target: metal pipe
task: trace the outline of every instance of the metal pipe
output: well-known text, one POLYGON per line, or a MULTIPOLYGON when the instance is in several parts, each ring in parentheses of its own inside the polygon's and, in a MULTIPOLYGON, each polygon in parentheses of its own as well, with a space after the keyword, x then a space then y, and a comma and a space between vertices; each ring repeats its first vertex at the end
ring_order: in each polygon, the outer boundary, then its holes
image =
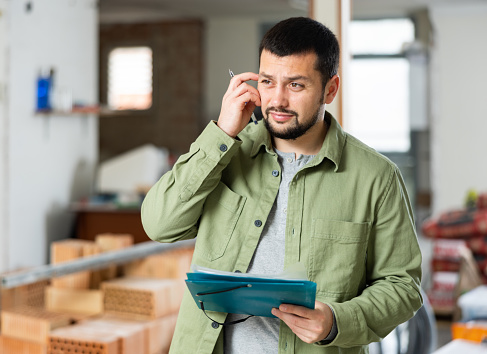
POLYGON ((169 251, 180 248, 193 247, 195 243, 195 239, 166 244, 150 241, 139 243, 124 249, 102 253, 95 255, 61 263, 39 266, 32 269, 17 272, 0 276, 1 281, 0 286, 7 289, 37 282, 43 280, 87 270, 94 270, 114 265, 124 264, 137 259, 144 258, 150 255, 169 251))

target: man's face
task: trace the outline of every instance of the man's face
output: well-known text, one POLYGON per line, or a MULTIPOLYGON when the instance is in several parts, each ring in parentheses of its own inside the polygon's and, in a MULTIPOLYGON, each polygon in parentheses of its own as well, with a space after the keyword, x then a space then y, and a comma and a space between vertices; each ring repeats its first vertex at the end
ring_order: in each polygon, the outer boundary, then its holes
POLYGON ((301 136, 314 126, 316 122, 324 119, 324 93, 321 75, 315 68, 315 64, 317 57, 315 53, 311 53, 279 57, 265 50, 261 54, 258 88, 262 104, 261 108, 264 116, 264 123, 272 136, 282 139, 295 139, 301 136))

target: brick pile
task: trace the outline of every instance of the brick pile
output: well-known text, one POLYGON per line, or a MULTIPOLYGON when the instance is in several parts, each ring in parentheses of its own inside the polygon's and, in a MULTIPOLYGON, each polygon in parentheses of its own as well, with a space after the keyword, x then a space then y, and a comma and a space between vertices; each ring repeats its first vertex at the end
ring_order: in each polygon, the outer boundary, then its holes
POLYGON ((184 279, 190 267, 193 253, 193 249, 178 249, 167 253, 157 254, 138 260, 128 263, 124 267, 124 275, 132 277, 157 278, 162 279, 184 279))
POLYGON ((184 289, 185 284, 183 279, 159 279, 137 278, 122 278, 102 283, 102 287, 104 294, 104 309, 105 313, 117 314, 124 317, 128 317, 146 319, 154 319, 178 312, 184 289))
MULTIPOLYGON (((134 262, 123 267, 111 266, 100 271, 86 271, 52 279, 50 286, 47 281, 3 291, 2 302, 0 341, 0 354, 49 354, 74 353, 97 354, 162 354, 168 352, 184 288, 185 273, 189 270, 193 249, 180 249, 153 256, 134 262)), ((91 242, 71 239, 54 242, 51 246, 52 263, 57 263, 131 246, 133 242, 130 235, 103 234, 91 242)))

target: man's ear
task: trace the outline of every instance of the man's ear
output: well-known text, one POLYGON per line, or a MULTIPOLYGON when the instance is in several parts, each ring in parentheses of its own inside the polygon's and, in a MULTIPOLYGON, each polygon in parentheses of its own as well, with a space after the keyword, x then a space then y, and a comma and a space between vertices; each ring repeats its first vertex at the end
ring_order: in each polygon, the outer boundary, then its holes
POLYGON ((338 91, 340 84, 340 79, 338 75, 334 75, 328 82, 325 87, 324 100, 325 103, 328 104, 332 103, 338 91))

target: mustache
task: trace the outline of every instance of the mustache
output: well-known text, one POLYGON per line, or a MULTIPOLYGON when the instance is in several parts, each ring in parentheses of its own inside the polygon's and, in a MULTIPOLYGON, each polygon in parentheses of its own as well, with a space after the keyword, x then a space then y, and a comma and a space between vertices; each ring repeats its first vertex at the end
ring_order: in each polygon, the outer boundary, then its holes
POLYGON ((268 116, 271 111, 280 113, 284 113, 293 115, 297 117, 298 115, 298 113, 294 111, 286 109, 287 108, 281 107, 268 107, 265 111, 266 118, 268 116))

